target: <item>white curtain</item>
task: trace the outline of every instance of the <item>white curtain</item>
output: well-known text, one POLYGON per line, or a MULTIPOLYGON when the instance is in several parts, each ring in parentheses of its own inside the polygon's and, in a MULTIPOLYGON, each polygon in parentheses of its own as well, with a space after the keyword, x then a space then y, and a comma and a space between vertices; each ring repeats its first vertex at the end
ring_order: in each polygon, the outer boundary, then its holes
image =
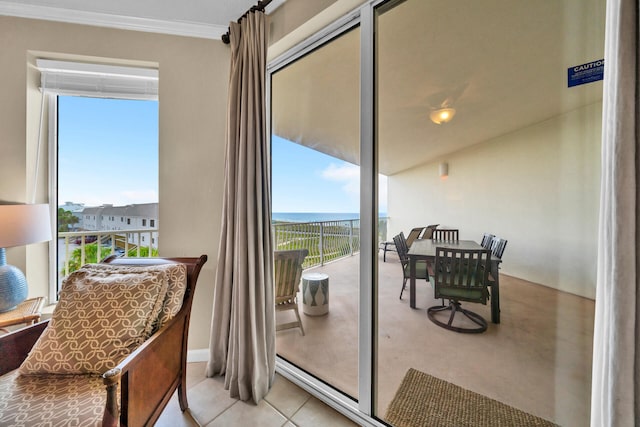
POLYGON ((266 18, 263 12, 250 12, 239 24, 231 23, 230 31, 231 63, 226 138, 226 150, 223 213, 214 296, 210 351, 210 357, 207 367, 207 376, 225 375, 225 385, 232 397, 259 402, 269 390, 275 373, 275 309, 274 302, 270 208, 269 146, 266 134, 265 81, 267 40, 266 33, 266 18))
POLYGON ((639 172, 638 131, 638 90, 639 72, 638 0, 607 0, 603 115, 602 166, 598 264, 592 382, 592 402, 591 427, 608 427, 637 426, 640 421, 640 292, 638 271, 640 251, 638 247, 639 220, 638 193, 639 172))

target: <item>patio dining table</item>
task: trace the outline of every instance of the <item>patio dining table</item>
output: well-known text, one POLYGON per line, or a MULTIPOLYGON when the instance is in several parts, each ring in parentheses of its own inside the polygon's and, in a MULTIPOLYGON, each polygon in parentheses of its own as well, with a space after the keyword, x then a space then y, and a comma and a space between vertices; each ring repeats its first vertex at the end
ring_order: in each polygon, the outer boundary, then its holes
MULTIPOLYGON (((410 308, 416 308, 416 260, 426 260, 431 263, 435 260, 436 248, 441 247, 470 250, 485 249, 477 242, 468 240, 446 241, 442 241, 427 239, 415 240, 408 252, 410 267, 410 308)), ((500 323, 499 281, 499 266, 501 259, 492 255, 490 272, 494 279, 491 283, 491 312, 492 322, 496 324, 500 323)))

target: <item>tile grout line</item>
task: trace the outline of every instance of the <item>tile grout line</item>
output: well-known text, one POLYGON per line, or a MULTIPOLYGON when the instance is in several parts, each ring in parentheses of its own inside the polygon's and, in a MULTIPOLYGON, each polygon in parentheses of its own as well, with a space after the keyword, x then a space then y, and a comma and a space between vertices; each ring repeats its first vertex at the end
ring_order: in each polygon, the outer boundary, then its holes
POLYGON ((307 398, 300 406, 291 416, 292 417, 287 417, 287 420, 291 422, 295 425, 296 425, 292 420, 293 417, 310 401, 313 396, 311 395, 310 394, 307 398))

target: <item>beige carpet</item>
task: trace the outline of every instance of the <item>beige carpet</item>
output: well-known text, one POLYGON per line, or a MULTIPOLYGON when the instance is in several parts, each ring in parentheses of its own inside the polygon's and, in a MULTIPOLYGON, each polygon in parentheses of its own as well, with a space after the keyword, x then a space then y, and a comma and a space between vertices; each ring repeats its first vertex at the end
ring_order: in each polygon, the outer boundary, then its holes
POLYGON ((538 426, 551 427, 557 425, 545 420, 495 400, 439 379, 410 367, 388 408, 385 420, 396 427, 415 427, 419 426, 438 427, 491 427, 538 426))

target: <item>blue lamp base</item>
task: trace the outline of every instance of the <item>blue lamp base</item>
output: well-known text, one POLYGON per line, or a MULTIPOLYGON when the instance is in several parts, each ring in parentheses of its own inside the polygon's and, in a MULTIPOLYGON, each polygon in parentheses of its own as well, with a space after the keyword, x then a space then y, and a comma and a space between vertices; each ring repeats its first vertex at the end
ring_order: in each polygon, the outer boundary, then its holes
POLYGON ((6 257, 5 248, 0 248, 0 313, 12 310, 27 298, 28 292, 26 279, 23 273, 17 267, 6 264, 6 257))

